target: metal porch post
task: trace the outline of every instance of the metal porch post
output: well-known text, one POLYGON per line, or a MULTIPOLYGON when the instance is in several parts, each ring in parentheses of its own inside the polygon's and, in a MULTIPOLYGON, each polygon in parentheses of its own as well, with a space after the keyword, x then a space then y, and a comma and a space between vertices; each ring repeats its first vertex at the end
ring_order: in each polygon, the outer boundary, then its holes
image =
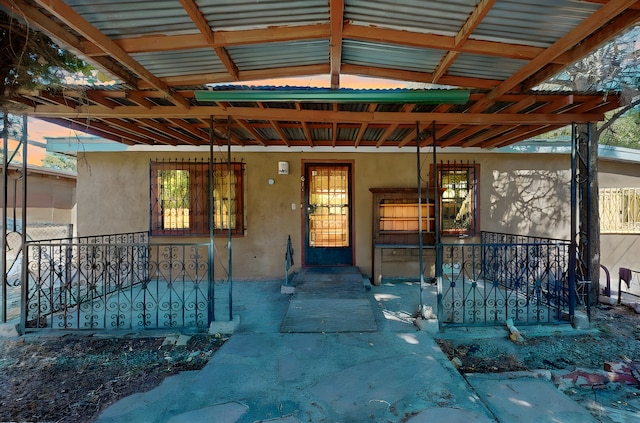
POLYGON ((228 204, 227 208, 228 214, 228 279, 229 287, 228 295, 229 321, 233 321, 232 300, 232 290, 233 292, 232 277, 232 227, 231 223, 232 213, 230 205, 231 203, 231 133, 231 119, 229 115, 227 118, 227 162, 228 184, 228 204))
POLYGON ((581 291, 580 295, 584 295, 583 301, 585 301, 587 314, 590 320, 590 300, 591 270, 591 225, 592 221, 591 217, 591 148, 592 138, 591 123, 578 125, 577 136, 577 168, 578 172, 577 176, 578 192, 578 217, 579 215, 577 250, 576 283, 581 285, 581 291))
POLYGON ((433 148, 432 147, 433 171, 433 187, 434 209, 434 239, 435 261, 435 274, 437 286, 437 311, 439 331, 442 331, 443 327, 443 320, 444 316, 442 304, 443 289, 442 284, 442 247, 440 241, 440 207, 438 195, 438 188, 439 182, 438 178, 436 144, 436 125, 434 120, 432 126, 433 148))
POLYGON ((208 260, 208 324, 215 320, 215 302, 214 259, 214 250, 215 246, 214 241, 214 212, 213 189, 213 169, 214 165, 213 160, 213 144, 214 140, 213 125, 213 116, 210 116, 209 127, 209 155, 208 178, 208 191, 209 217, 208 221, 209 225, 209 237, 208 260))
POLYGON ((571 208, 570 228, 569 263, 569 317, 571 321, 575 313, 575 286, 577 266, 577 132, 576 123, 572 124, 571 145, 571 182, 570 186, 571 208))
MULTIPOLYGON (((22 265, 21 273, 22 277, 21 284, 21 323, 23 328, 25 328, 27 315, 27 311, 26 307, 28 295, 28 275, 27 271, 28 261, 26 245, 27 236, 26 232, 27 222, 27 160, 28 156, 27 152, 28 140, 28 118, 25 113, 23 116, 23 135, 22 150, 23 154, 22 167, 22 198, 21 217, 22 221, 21 228, 21 243, 22 265)), ((15 211, 15 203, 14 208, 15 211)), ((14 223, 15 226, 15 218, 14 223)))
POLYGON ((2 223, 2 248, 0 268, 2 271, 2 292, 2 323, 7 323, 7 284, 6 261, 7 256, 6 245, 7 223, 7 214, 8 190, 7 192, 8 184, 8 127, 9 121, 7 111, 3 115, 3 139, 4 143, 3 148, 3 174, 2 178, 3 182, 3 199, 2 214, 3 218, 2 223))
POLYGON ((424 283, 423 266, 423 239, 422 222, 421 191, 421 175, 420 152, 420 128, 418 120, 416 123, 416 142, 417 184, 418 206, 418 224, 419 246, 419 269, 420 275, 419 279, 420 287, 420 317, 424 319, 424 308, 423 287, 424 283))

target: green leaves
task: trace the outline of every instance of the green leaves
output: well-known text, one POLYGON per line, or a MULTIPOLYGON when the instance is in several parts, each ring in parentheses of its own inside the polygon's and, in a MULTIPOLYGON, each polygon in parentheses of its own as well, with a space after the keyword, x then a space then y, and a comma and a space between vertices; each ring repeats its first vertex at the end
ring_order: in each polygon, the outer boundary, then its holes
POLYGON ((10 105, 9 100, 14 93, 21 89, 36 89, 56 87, 63 84, 65 76, 72 73, 81 73, 88 76, 92 68, 86 63, 58 46, 46 36, 33 30, 6 13, 0 10, 0 56, 2 60, 0 64, 0 107, 7 109, 10 105))

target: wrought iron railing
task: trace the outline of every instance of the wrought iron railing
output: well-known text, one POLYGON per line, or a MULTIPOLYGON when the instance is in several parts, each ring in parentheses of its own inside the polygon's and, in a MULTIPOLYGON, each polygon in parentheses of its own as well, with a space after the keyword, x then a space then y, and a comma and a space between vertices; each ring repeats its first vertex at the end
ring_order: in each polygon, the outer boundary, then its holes
POLYGON ((491 233, 483 233, 481 244, 441 244, 442 282, 439 288, 439 308, 443 324, 481 325, 494 324, 504 324, 508 318, 519 324, 532 324, 569 322, 570 313, 569 242, 542 238, 491 233))
POLYGON ((181 244, 150 244, 146 242, 125 242, 148 240, 143 234, 122 234, 97 237, 86 237, 67 242, 46 242, 28 243, 26 249, 28 260, 25 269, 23 324, 28 328, 83 329, 126 329, 176 327, 206 327, 214 318, 209 307, 214 298, 214 282, 209 279, 209 243, 181 244))
MULTIPOLYGON (((3 268, 6 274, 6 285, 1 299, 2 303, 2 307, 5 312, 2 318, 3 322, 20 317, 21 304, 20 299, 23 249, 22 242, 23 229, 21 220, 8 219, 6 229, 4 241, 6 250, 6 260, 3 268)), ((72 236, 73 230, 73 224, 41 223, 28 223, 25 229, 27 241, 50 239, 53 238, 68 238, 72 236)), ((0 221, 0 231, 5 231, 0 221)))

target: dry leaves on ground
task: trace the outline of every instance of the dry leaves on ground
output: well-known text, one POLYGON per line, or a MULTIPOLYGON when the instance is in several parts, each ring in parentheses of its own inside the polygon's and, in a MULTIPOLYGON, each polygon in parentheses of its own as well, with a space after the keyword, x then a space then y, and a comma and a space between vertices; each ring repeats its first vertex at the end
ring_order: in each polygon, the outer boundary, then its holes
POLYGON ((158 337, 106 337, 71 335, 50 337, 28 335, 17 339, 0 339, 0 421, 61 422, 90 422, 95 420, 101 411, 114 402, 133 393, 147 391, 157 386, 167 377, 181 371, 202 369, 213 353, 226 341, 223 337, 198 334, 190 337, 184 346, 165 342, 174 338, 158 337))

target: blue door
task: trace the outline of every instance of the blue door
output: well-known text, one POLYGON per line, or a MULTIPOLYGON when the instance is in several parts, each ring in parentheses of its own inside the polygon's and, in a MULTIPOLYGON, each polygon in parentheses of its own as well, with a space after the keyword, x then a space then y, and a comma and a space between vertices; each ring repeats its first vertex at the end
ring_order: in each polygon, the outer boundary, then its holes
POLYGON ((304 167, 305 173, 304 183, 305 193, 304 197, 305 205, 305 265, 316 266, 347 265, 353 265, 353 252, 351 202, 351 193, 352 167, 350 163, 342 164, 318 164, 306 163, 304 167))

